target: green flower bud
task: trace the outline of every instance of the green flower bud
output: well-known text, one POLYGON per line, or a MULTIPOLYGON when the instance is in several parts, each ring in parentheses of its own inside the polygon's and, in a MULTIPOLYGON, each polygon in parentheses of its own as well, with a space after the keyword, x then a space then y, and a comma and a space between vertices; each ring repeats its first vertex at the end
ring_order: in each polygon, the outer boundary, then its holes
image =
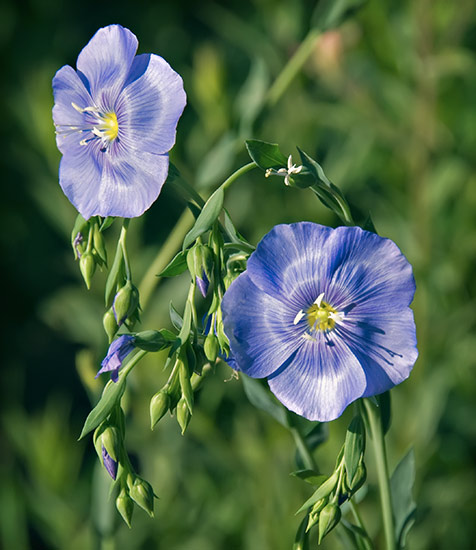
POLYGON ((116 321, 119 326, 135 312, 139 305, 139 294, 137 289, 129 279, 122 288, 117 293, 114 299, 112 307, 116 321))
POLYGON ((150 407, 151 429, 155 428, 154 427, 165 414, 168 410, 170 405, 170 397, 167 392, 162 389, 154 395, 151 399, 150 403, 150 407))
POLYGON ((210 247, 198 243, 190 249, 187 255, 187 265, 193 279, 198 286, 204 298, 207 293, 213 270, 214 256, 213 252, 210 247))
POLYGON ((109 339, 109 343, 111 343, 118 329, 118 327, 112 308, 108 309, 103 317, 103 326, 106 333, 109 339))
POLYGON ((93 227, 93 245, 96 252, 98 256, 104 264, 107 264, 107 254, 103 235, 99 229, 99 226, 96 222, 93 227))
POLYGON ((117 462, 121 445, 121 439, 119 435, 119 432, 116 427, 112 426, 107 426, 104 430, 101 435, 101 442, 104 447, 112 459, 117 462))
POLYGON ((156 352, 170 346, 177 337, 172 333, 170 339, 167 332, 164 328, 162 331, 152 330, 141 331, 135 335, 135 346, 146 351, 156 352))
POLYGON ((127 481, 129 489, 129 494, 132 499, 152 517, 154 514, 154 493, 150 484, 141 478, 137 476, 133 479, 132 484, 130 481, 132 476, 128 476, 127 481))
POLYGON ((96 262, 92 253, 90 252, 86 252, 80 257, 79 262, 80 270, 84 280, 89 291, 91 283, 91 280, 94 274, 96 267, 96 262))
POLYGON ((367 476, 367 473, 365 463, 361 460, 357 468, 357 469, 355 474, 350 484, 346 475, 346 483, 350 490, 349 492, 353 494, 364 484, 367 476))
POLYGON ((219 345, 217 337, 213 333, 209 333, 206 338, 204 344, 204 351, 207 358, 211 363, 215 362, 217 358, 219 350, 219 345))
POLYGON ((190 374, 188 366, 185 355, 181 353, 181 356, 177 359, 176 366, 177 370, 178 368, 180 385, 182 392, 182 398, 185 402, 191 414, 193 410, 194 394, 191 384, 190 378, 190 374))
POLYGON ((131 528, 131 522, 134 508, 134 504, 127 491, 125 488, 122 488, 116 500, 116 507, 126 524, 131 528))
POLYGON ((320 544, 323 538, 339 523, 341 516, 341 512, 340 507, 333 503, 329 503, 324 507, 320 513, 319 518, 319 528, 318 543, 320 544))
POLYGON ((187 427, 189 423, 191 418, 191 414, 186 402, 183 396, 179 401, 176 408, 177 420, 181 428, 181 433, 184 434, 187 427))
POLYGON ((306 529, 306 532, 310 530, 317 522, 321 511, 325 506, 327 502, 327 498, 322 498, 315 503, 312 508, 309 514, 308 521, 306 529))

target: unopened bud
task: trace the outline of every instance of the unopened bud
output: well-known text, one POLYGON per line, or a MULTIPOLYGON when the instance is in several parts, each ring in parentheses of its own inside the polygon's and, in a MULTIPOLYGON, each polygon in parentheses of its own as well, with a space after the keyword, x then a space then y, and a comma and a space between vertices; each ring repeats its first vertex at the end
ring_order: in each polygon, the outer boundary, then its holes
POLYGON ((93 227, 93 242, 94 248, 97 254, 104 264, 107 264, 107 254, 103 235, 99 229, 99 226, 96 222, 93 227))
POLYGON ((318 543, 320 544, 323 538, 339 523, 341 516, 341 512, 340 507, 333 503, 329 503, 324 507, 320 513, 319 518, 319 528, 318 543))
POLYGON ((81 273, 89 291, 91 283, 91 280, 94 274, 96 267, 96 263, 93 254, 90 252, 86 251, 79 260, 79 264, 81 273))
POLYGON ((116 500, 116 507, 126 524, 131 528, 131 523, 134 507, 133 502, 125 488, 122 488, 116 500))
POLYGON ((150 407, 151 429, 155 428, 154 427, 165 414, 168 410, 170 405, 170 398, 167 392, 162 389, 153 396, 150 402, 150 407))
POLYGON ((154 493, 152 488, 148 482, 144 480, 137 476, 133 480, 133 482, 129 485, 130 482, 128 477, 129 493, 131 498, 153 518, 154 512, 154 493))
POLYGON ((210 247, 198 243, 190 249, 187 255, 187 265, 192 277, 196 282, 203 297, 205 297, 207 293, 212 275, 214 258, 213 252, 210 247))
POLYGON ((121 445, 121 439, 119 435, 118 429, 114 426, 107 426, 101 434, 101 441, 102 445, 106 450, 110 456, 113 460, 118 461, 119 452, 121 445))
POLYGON ((191 417, 190 411, 184 398, 183 397, 178 401, 176 409, 177 419, 180 426, 182 435, 184 434, 187 427, 190 421, 191 417))
POLYGON ((352 493, 355 493, 364 483, 367 477, 367 473, 365 464, 362 459, 358 466, 355 474, 350 484, 348 478, 346 480, 352 493))
POLYGON ((307 522, 306 532, 310 530, 317 522, 319 520, 319 516, 321 511, 325 506, 327 502, 327 498, 322 498, 315 503, 312 508, 309 514, 308 523, 307 522))
POLYGON ((118 329, 118 327, 112 308, 108 309, 103 317, 103 326, 106 333, 109 339, 109 343, 111 343, 118 329))
POLYGON ((119 326, 136 311, 139 304, 139 294, 137 289, 129 279, 122 288, 117 293, 114 299, 112 307, 116 321, 119 326))
POLYGON ((204 347, 204 351, 207 358, 211 363, 215 362, 218 355, 219 349, 219 345, 217 337, 213 333, 209 333, 205 338, 204 347))
POLYGON ((191 385, 189 368, 185 357, 178 357, 176 365, 179 372, 179 377, 180 385, 182 393, 182 398, 185 402, 188 408, 190 413, 192 413, 193 407, 194 397, 194 393, 191 385))

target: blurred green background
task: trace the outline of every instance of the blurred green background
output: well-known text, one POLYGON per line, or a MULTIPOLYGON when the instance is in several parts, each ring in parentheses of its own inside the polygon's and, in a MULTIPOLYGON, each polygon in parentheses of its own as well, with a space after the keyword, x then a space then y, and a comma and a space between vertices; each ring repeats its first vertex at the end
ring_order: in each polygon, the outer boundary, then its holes
MULTIPOLYGON (((476 189, 476 5, 472 0, 369 1, 353 17, 313 42, 301 71, 279 97, 267 91, 311 29, 316 2, 296 0, 209 1, 65 2, 58 0, 9 1, 0 4, 2 159, 1 243, 3 304, 2 329, 0 495, 0 546, 6 550, 53 549, 289 550, 300 519, 293 515, 312 490, 288 474, 294 469, 294 444, 285 429, 249 404, 238 381, 229 381, 230 369, 222 367, 204 387, 186 436, 182 437, 174 419, 167 419, 150 432, 147 402, 164 381, 158 356, 142 363, 131 378, 127 443, 134 460, 159 495, 155 520, 136 510, 132 531, 122 523, 108 498, 109 480, 100 469, 90 440, 76 442, 83 421, 103 384, 92 379, 107 346, 101 327, 103 276, 97 275, 90 293, 84 288, 68 241, 76 213, 57 185, 58 158, 51 119, 53 74, 64 64, 75 65, 77 54, 99 27, 119 22, 139 36, 140 52, 159 52, 183 77, 189 103, 179 125, 172 159, 186 178, 205 196, 229 174, 247 161, 243 140, 251 137, 279 143, 284 154, 295 153, 296 144, 322 163, 328 176, 340 186, 362 220, 370 210, 379 233, 395 240, 414 266, 418 289, 414 305, 421 354, 410 379, 393 391, 393 424, 387 441, 391 469, 413 443, 418 467, 414 493, 418 506, 417 521, 409 537, 409 549, 475 548, 476 426, 475 329, 476 189)), ((309 192, 283 188, 282 181, 252 172, 231 188, 225 203, 241 232, 254 244, 275 224, 305 219, 331 225, 339 223, 309 192)), ((139 281, 185 207, 168 187, 144 217, 131 223, 130 245, 135 280, 139 281)), ((168 302, 180 305, 188 279, 161 281, 143 318, 143 328, 167 327, 168 302)), ((315 453, 323 472, 331 470, 351 412, 330 425, 330 439, 315 453)), ((361 509, 373 536, 381 537, 372 456, 368 454, 371 487, 361 509)), ((342 546, 334 532, 321 547, 333 550, 342 546)))

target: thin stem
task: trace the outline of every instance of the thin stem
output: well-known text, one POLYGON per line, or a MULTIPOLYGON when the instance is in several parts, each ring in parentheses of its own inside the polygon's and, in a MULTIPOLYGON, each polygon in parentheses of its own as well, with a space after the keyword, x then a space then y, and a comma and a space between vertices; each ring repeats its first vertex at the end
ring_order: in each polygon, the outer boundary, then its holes
POLYGON ((127 377, 130 372, 137 363, 149 352, 145 350, 140 350, 122 369, 119 376, 126 377, 127 377))
POLYGON ((297 448, 302 458, 304 465, 306 469, 317 470, 317 466, 313 456, 305 439, 299 429, 294 425, 290 430, 295 442, 297 448))
POLYGON ((276 104, 288 87, 289 85, 299 72, 315 47, 315 43, 319 35, 319 31, 315 29, 311 29, 292 57, 285 66, 269 89, 266 99, 267 104, 272 107, 276 104))
POLYGON ((232 175, 228 177, 222 185, 223 190, 225 190, 236 180, 244 174, 257 167, 257 165, 253 162, 252 162, 243 166, 232 174, 232 175))
POLYGON ((369 537, 368 539, 368 533, 365 527, 357 506, 351 498, 348 502, 353 515, 354 519, 356 523, 365 533, 367 537, 363 538, 364 543, 367 550, 373 550, 373 545, 369 537))
POLYGON ((385 444, 381 418, 380 409, 375 407, 368 399, 362 399, 367 413, 373 444, 379 485, 381 506, 386 544, 386 550, 396 550, 395 533, 391 494, 385 444))
POLYGON ((132 280, 130 265, 126 245, 127 230, 128 230, 130 219, 127 218, 123 219, 123 223, 119 240, 121 246, 127 280, 132 280))
POLYGON ((194 219, 189 210, 185 210, 182 214, 163 245, 145 273, 139 285, 139 292, 141 299, 141 307, 144 309, 160 279, 157 275, 165 268, 181 245, 185 236, 193 225, 194 219))

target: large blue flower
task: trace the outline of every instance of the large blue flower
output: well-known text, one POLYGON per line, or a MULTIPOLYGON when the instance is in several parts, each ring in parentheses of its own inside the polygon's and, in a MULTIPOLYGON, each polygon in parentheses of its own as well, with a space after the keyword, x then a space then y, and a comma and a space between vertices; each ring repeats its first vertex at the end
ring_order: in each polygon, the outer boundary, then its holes
POLYGON ((112 25, 98 30, 77 57, 77 72, 71 66, 64 66, 57 72, 53 80, 54 100, 53 117, 57 134, 57 145, 63 155, 59 172, 60 185, 68 198, 85 219, 95 215, 106 216, 135 217, 140 215, 157 199, 168 172, 168 152, 174 144, 177 123, 186 103, 186 98, 181 77, 159 55, 145 54, 134 56, 139 42, 132 32, 118 25, 112 25))
POLYGON ((222 303, 224 327, 230 342, 233 367, 252 377, 267 378, 271 390, 287 408, 311 420, 330 421, 340 416, 347 405, 358 398, 382 393, 407 378, 417 357, 415 326, 410 304, 414 296, 415 285, 411 267, 394 242, 356 227, 341 227, 334 229, 307 222, 288 225, 277 225, 264 237, 248 260, 247 269, 232 284, 225 294, 222 303))

